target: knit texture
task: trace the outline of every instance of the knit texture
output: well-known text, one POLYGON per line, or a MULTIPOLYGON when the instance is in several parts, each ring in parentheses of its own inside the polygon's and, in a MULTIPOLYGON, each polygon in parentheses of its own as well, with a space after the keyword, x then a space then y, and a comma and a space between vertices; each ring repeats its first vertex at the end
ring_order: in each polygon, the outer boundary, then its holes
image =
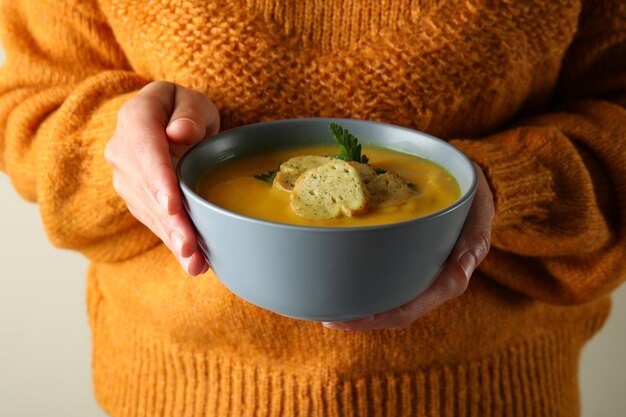
POLYGON ((489 0, 325 0, 142 1, 138 0, 13 0, 0 2, 0 27, 8 62, 0 72, 0 165, 23 197, 38 203, 46 231, 53 245, 83 252, 92 262, 88 275, 88 313, 94 341, 93 364, 96 399, 112 417, 246 416, 578 416, 577 365, 581 347, 600 328, 610 309, 609 293, 626 277, 626 5, 622 0, 493 1, 489 0), (467 292, 417 320, 407 329, 360 333, 331 331, 316 323, 291 320, 251 305, 226 290, 211 271, 195 280, 187 277, 160 241, 132 217, 111 186, 111 170, 103 159, 103 149, 115 129, 117 113, 124 102, 151 80, 169 80, 209 95, 221 112, 223 129, 276 118, 331 116, 383 121, 418 129, 450 141, 484 169, 496 200, 492 250, 473 277, 467 292))

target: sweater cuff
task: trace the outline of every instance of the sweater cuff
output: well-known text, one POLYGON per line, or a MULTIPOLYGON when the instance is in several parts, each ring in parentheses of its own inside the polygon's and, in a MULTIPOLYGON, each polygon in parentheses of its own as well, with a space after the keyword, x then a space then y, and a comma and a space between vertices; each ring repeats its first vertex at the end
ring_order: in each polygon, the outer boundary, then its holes
POLYGON ((141 77, 131 72, 109 71, 87 79, 67 98, 60 109, 55 113, 53 122, 45 133, 46 143, 40 150, 38 161, 37 195, 44 226, 51 242, 58 247, 79 250, 95 261, 110 262, 126 259, 153 247, 159 240, 132 216, 112 185, 112 169, 104 160, 104 148, 115 131, 118 112, 122 105, 148 82, 141 77))
POLYGON ((516 227, 528 221, 535 223, 540 222, 548 217, 550 212, 549 208, 550 204, 555 198, 552 173, 528 150, 520 146, 520 137, 525 129, 517 129, 479 140, 456 139, 449 142, 480 166, 486 177, 494 196, 495 209, 494 229, 505 227, 516 227))

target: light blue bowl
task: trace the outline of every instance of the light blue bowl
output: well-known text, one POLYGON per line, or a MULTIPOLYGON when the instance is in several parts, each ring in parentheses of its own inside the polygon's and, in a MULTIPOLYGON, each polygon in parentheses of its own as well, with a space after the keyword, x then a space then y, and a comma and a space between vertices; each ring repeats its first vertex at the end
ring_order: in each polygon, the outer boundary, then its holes
POLYGON ((244 126, 221 133, 193 147, 179 162, 177 172, 188 212, 199 234, 202 248, 220 281, 238 296, 258 306, 292 318, 315 321, 341 321, 361 318, 397 307, 418 296, 432 283, 455 244, 470 208, 476 188, 476 175, 473 165, 460 151, 443 141, 417 131, 388 124, 348 119, 317 118, 281 120, 244 126), (408 221, 377 226, 341 228, 297 226, 255 219, 226 210, 206 201, 193 191, 197 178, 205 171, 233 158, 277 148, 335 143, 327 130, 332 121, 346 128, 364 144, 392 149, 428 159, 447 169, 458 180, 462 196, 449 207, 427 216, 408 221))

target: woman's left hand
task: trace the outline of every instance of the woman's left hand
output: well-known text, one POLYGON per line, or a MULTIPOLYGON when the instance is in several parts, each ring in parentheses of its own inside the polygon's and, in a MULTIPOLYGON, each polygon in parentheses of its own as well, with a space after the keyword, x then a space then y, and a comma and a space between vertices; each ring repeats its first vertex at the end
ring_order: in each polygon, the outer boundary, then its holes
POLYGON ((491 239, 491 228, 494 215, 494 205, 493 196, 481 169, 475 164, 478 178, 478 184, 473 203, 462 231, 455 246, 438 277, 426 291, 411 301, 395 309, 357 320, 342 322, 324 322, 324 326, 330 329, 360 331, 380 329, 399 329, 408 327, 418 318, 447 301, 464 293, 468 286, 469 280, 473 272, 489 251, 491 239))

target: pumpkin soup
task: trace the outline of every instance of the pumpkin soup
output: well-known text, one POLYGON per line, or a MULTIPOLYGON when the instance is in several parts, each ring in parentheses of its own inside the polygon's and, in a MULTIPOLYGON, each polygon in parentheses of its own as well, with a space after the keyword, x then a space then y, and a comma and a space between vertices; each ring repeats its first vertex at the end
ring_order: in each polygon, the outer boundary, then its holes
MULTIPOLYGON (((370 200, 368 210, 354 215, 348 209, 348 215, 323 219, 307 217, 308 213, 299 213, 293 207, 293 194, 296 180, 288 175, 302 156, 317 156, 322 157, 336 154, 337 148, 332 146, 311 146, 268 151, 264 153, 233 159, 201 175, 196 185, 196 192, 208 201, 230 211, 263 220, 299 225, 337 227, 348 227, 378 225, 404 221, 427 215, 449 206, 460 197, 460 188, 453 176, 440 166, 425 159, 391 150, 373 147, 367 149, 367 158, 363 157, 364 164, 338 161, 338 164, 351 164, 350 171, 355 170, 363 177, 370 175, 367 195, 370 200), (400 200, 380 197, 389 193, 390 184, 398 183, 400 177, 410 191, 408 197, 400 200), (371 173, 365 170, 371 165, 371 173), (268 172, 264 177, 260 172, 268 172)), ((305 171, 310 175, 316 168, 333 166, 332 159, 320 159, 305 171)), ((303 161, 309 163, 312 158, 303 161)))

